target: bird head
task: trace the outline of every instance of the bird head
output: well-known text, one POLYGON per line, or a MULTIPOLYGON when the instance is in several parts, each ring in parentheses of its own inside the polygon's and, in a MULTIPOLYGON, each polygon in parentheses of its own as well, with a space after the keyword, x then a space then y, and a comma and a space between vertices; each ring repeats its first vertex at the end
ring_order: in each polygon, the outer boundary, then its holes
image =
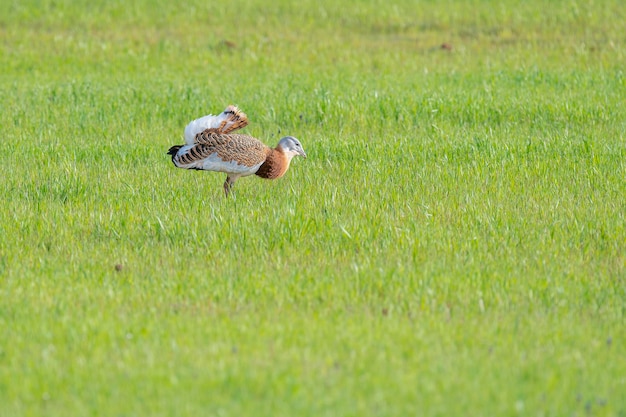
POLYGON ((290 159, 295 156, 299 155, 306 158, 307 156, 301 144, 297 138, 291 136, 287 136, 282 138, 279 142, 277 147, 283 150, 287 155, 290 159))

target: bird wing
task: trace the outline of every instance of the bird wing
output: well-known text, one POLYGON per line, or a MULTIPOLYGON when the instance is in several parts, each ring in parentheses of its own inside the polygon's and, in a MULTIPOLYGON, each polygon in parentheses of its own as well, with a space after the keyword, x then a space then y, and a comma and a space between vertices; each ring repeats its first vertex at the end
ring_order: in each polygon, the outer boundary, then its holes
POLYGON ((248 124, 248 120, 246 114, 233 105, 229 105, 223 112, 216 116, 212 115, 208 115, 195 120, 191 122, 186 126, 184 131, 185 141, 187 145, 193 145, 196 141, 196 137, 199 133, 210 130, 216 133, 226 134, 242 128, 248 124))
POLYGON ((182 146, 173 158, 175 165, 181 168, 206 170, 249 175, 255 173, 265 160, 271 149, 253 137, 245 135, 227 135, 211 132, 208 129, 196 136, 198 140, 195 144, 182 146))

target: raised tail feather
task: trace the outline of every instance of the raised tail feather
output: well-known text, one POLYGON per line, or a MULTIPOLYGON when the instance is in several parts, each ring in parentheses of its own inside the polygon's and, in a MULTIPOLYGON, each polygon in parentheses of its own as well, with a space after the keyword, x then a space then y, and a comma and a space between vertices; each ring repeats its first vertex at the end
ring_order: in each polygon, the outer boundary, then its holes
POLYGON ((189 123, 184 130, 185 140, 188 145, 193 145, 196 141, 196 135, 206 130, 210 130, 216 133, 223 134, 227 134, 241 128, 245 127, 248 123, 246 114, 233 105, 229 105, 223 112, 216 116, 212 115, 204 116, 189 123))
POLYGON ((218 129, 219 132, 225 134, 229 133, 247 126, 248 122, 247 115, 240 110, 234 105, 229 105, 222 114, 226 116, 226 120, 223 121, 218 129))

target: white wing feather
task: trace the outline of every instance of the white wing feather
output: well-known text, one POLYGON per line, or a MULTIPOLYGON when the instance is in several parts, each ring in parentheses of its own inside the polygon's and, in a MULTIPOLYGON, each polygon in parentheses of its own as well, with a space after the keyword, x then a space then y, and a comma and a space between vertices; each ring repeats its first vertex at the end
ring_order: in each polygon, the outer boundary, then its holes
POLYGON ((194 139, 197 134, 207 129, 212 128, 216 128, 220 127, 221 123, 227 119, 229 115, 223 112, 216 116, 214 115, 208 115, 197 119, 191 122, 185 127, 184 134, 186 144, 190 145, 194 145, 194 139))

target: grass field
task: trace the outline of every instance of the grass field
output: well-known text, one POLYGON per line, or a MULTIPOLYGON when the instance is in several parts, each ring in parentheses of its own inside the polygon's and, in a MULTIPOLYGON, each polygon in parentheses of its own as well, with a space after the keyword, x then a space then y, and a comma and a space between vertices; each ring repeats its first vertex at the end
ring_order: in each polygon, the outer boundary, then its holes
POLYGON ((620 0, 524 1, 318 1, 110 1, 1 1, 0 6, 0 173, 0 416, 600 416, 626 416, 626 8, 620 0), (183 140, 183 128, 191 119, 220 111, 231 102, 243 108, 252 123, 245 131, 274 146, 287 133, 300 139, 309 157, 295 160, 285 178, 271 182, 252 177, 237 181, 234 200, 222 198, 224 175, 175 169, 165 151, 183 140))

